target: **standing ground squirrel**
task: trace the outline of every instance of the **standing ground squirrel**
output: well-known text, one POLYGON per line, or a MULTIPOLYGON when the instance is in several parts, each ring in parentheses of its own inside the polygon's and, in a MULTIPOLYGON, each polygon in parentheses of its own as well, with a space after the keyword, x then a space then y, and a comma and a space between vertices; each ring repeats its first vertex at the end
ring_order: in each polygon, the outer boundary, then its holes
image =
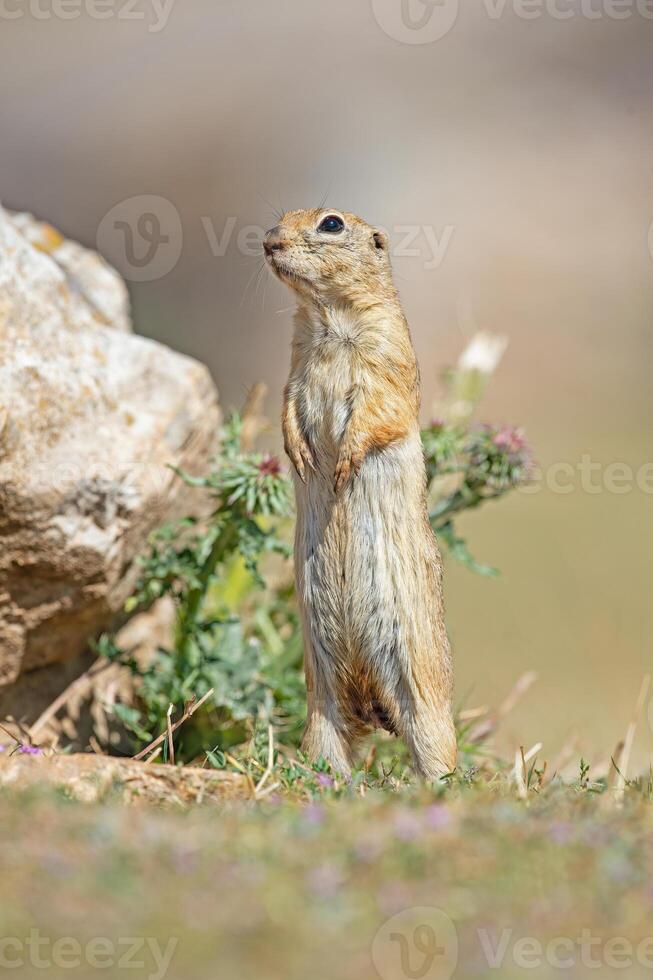
POLYGON ((406 739, 417 771, 426 778, 440 777, 456 767, 456 742, 451 710, 452 665, 443 612, 440 555, 427 516, 425 468, 418 421, 419 373, 406 321, 392 278, 386 235, 350 213, 317 209, 288 212, 264 238, 264 251, 270 267, 298 296, 290 373, 284 394, 283 426, 285 449, 294 466, 297 507, 295 566, 304 637, 309 716, 301 748, 313 759, 324 757, 340 772, 349 773, 357 740, 372 728, 380 726, 406 739))

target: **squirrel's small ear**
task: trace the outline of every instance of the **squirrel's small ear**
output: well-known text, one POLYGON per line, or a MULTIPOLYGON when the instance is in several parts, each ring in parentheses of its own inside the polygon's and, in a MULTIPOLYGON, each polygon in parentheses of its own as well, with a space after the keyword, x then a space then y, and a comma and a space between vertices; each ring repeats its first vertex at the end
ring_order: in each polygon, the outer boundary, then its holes
POLYGON ((372 236, 372 241, 376 249, 387 251, 388 245, 388 237, 384 230, 378 229, 374 229, 372 236))

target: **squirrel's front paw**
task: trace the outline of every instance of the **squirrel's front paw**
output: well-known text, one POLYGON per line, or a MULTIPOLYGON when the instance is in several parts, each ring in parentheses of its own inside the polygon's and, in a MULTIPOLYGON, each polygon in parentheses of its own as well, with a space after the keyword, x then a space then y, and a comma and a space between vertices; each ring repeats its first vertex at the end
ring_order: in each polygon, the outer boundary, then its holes
POLYGON ((296 437, 292 439, 286 439, 285 446, 285 450, 302 482, 306 483, 306 466, 315 471, 315 463, 313 455, 309 446, 301 437, 296 437))
POLYGON ((341 450, 337 463, 334 480, 334 490, 337 495, 342 490, 349 480, 352 474, 358 474, 363 461, 363 454, 351 451, 341 450))

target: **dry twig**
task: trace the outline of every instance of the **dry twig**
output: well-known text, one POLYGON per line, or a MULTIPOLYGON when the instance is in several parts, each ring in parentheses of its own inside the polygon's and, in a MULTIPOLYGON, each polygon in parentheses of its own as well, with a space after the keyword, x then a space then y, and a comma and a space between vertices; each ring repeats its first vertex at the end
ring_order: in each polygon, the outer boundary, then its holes
POLYGON ((61 709, 73 698, 90 691, 93 681, 98 674, 110 668, 112 664, 101 657, 93 663, 86 671, 77 678, 53 701, 30 727, 29 732, 32 739, 49 723, 53 720, 61 709))
POLYGON ((477 723, 470 732, 468 738, 471 743, 479 743, 484 741, 495 732, 501 722, 514 708, 516 704, 537 679, 538 675, 534 672, 527 672, 522 675, 496 711, 491 713, 477 723))
POLYGON ((266 794, 261 794, 262 788, 272 772, 274 767, 274 732, 273 727, 270 723, 268 726, 268 760, 267 767, 255 788, 255 796, 259 797, 266 794))
POLYGON ((192 701, 186 708, 182 717, 173 724, 141 751, 132 758, 136 761, 141 760, 153 750, 163 743, 169 736, 169 732, 173 733, 187 721, 214 693, 214 689, 212 688, 198 701, 192 701))
POLYGON ((267 385, 258 381, 248 393, 242 413, 241 446, 246 451, 252 451, 258 435, 266 428, 267 420, 263 413, 263 407, 268 390, 267 385))
POLYGON ((635 707, 633 717, 628 727, 624 740, 622 751, 620 755, 615 792, 615 800, 618 806, 623 805, 627 776, 627 771, 637 725, 647 697, 651 679, 651 675, 646 675, 643 680, 635 707))
POLYGON ((170 764, 174 766, 175 764, 174 743, 171 716, 175 706, 170 702, 166 716, 168 753, 168 760, 170 764))

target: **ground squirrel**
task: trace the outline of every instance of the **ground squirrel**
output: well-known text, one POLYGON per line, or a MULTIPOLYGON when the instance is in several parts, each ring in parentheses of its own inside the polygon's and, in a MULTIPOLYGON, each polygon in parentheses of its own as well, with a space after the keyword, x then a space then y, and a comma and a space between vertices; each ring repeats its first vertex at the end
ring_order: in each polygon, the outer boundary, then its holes
POLYGON ((425 468, 418 421, 419 374, 407 324, 392 278, 386 234, 349 213, 313 208, 286 213, 264 237, 265 258, 275 273, 297 296, 290 374, 284 393, 283 429, 285 449, 294 467, 297 508, 295 547, 296 580, 304 634, 308 713, 302 747, 311 758, 325 757, 337 771, 349 773, 358 737, 379 726, 406 739, 417 771, 426 778, 437 778, 455 768, 456 744, 451 708, 452 666, 443 613, 440 554, 427 517, 425 468))

